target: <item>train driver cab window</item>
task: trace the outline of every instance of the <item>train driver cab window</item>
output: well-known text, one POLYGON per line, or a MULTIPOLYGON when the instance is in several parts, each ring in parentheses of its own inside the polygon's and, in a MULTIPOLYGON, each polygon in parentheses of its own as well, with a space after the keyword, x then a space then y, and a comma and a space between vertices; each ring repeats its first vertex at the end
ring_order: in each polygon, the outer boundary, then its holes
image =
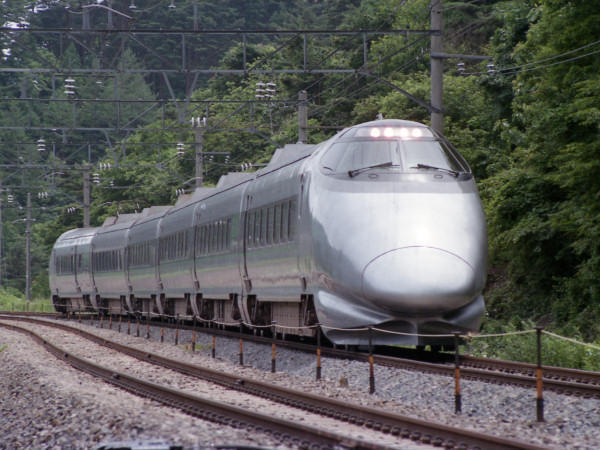
POLYGON ((455 178, 461 172, 470 172, 469 166, 460 162, 452 149, 446 143, 444 139, 436 137, 429 128, 418 126, 360 127, 350 130, 343 136, 341 141, 332 145, 321 158, 320 163, 323 174, 340 174, 347 173, 352 177, 362 170, 380 166, 387 167, 391 170, 405 172, 416 172, 433 169, 445 171, 449 171, 455 178))
POLYGON ((400 164, 397 155, 398 142, 388 140, 384 141, 364 140, 359 141, 343 142, 334 144, 323 156, 321 160, 321 166, 326 173, 338 173, 350 171, 364 167, 389 163, 395 165, 400 164))
POLYGON ((432 166, 455 171, 464 171, 453 156, 441 146, 439 141, 435 140, 412 140, 412 141, 402 141, 402 153, 404 166, 410 169, 417 169, 419 164, 432 166))

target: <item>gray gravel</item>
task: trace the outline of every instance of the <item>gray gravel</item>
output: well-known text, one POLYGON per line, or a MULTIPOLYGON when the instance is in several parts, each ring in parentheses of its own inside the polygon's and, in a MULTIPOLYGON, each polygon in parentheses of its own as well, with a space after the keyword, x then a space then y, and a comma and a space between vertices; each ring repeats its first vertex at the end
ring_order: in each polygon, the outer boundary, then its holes
MULTIPOLYGON (((392 411, 402 414, 459 427, 494 433, 504 437, 519 439, 549 448, 597 448, 600 441, 600 401, 545 393, 545 423, 535 422, 535 392, 531 390, 462 380, 463 414, 454 415, 453 379, 378 366, 375 367, 376 394, 368 394, 368 366, 364 363, 322 357, 323 379, 319 382, 315 381, 315 356, 277 347, 277 374, 271 374, 271 346, 244 342, 244 368, 238 366, 239 339, 217 338, 216 359, 210 358, 212 337, 198 333, 196 353, 188 351, 192 333, 180 332, 178 346, 173 345, 175 336, 165 329, 165 343, 161 344, 159 329, 152 329, 151 341, 145 339, 145 328, 141 330, 142 337, 127 336, 125 323, 120 334, 115 330, 99 329, 97 322, 93 328, 86 325, 81 326, 103 336, 174 358, 182 358, 192 362, 278 384, 392 411)), ((13 411, 32 403, 39 395, 43 406, 46 399, 39 391, 55 392, 55 385, 50 391, 45 367, 32 363, 1 379, 2 392, 13 392, 7 399, 1 400, 0 438, 7 436, 15 443, 23 442, 38 443, 33 445, 17 444, 2 448, 63 448, 55 439, 49 445, 43 441, 21 440, 13 435, 29 424, 38 422, 29 416, 37 414, 35 408, 28 407, 25 418, 15 417, 15 411, 7 418, 5 411, 13 411), (15 395, 17 386, 6 387, 7 379, 23 378, 21 374, 31 374, 38 382, 32 384, 29 379, 26 384, 36 386, 26 402, 11 404, 28 394, 15 395)), ((152 424, 143 422, 152 415, 146 413, 147 406, 138 406, 127 412, 121 411, 111 426, 104 423, 115 411, 108 405, 70 403, 75 401, 71 394, 50 401, 50 411, 57 411, 57 405, 66 405, 63 409, 85 415, 88 422, 101 424, 96 436, 169 437, 174 427, 165 425, 165 420, 152 424), (86 417, 89 410, 99 411, 96 419, 86 417), (106 434, 106 425, 112 434, 106 434)), ((184 445, 195 445, 203 429, 209 430, 210 442, 218 443, 223 427, 204 423, 191 430, 184 445)), ((7 367, 13 360, 5 362, 8 354, 17 359, 12 340, 8 349, 0 353, 0 366, 7 367)), ((231 430, 227 442, 243 442, 244 437, 231 430)), ((44 418, 42 430, 49 430, 52 419, 44 418)), ((0 346, 7 343, 8 335, 2 331, 0 335, 0 346)), ((181 423, 191 423, 192 419, 182 415, 181 423)), ((40 432, 36 432, 36 439, 43 439, 40 432)), ((92 380, 93 389, 97 389, 98 383, 92 380)), ((146 401, 136 399, 131 405, 146 401)), ((40 416, 53 417, 47 413, 40 416)))
POLYGON ((70 368, 24 336, 0 328, 0 374, 0 449, 89 449, 102 442, 141 440, 162 440, 190 448, 224 444, 277 447, 277 443, 265 435, 248 433, 244 430, 235 429, 200 420, 102 383, 93 377, 70 368))

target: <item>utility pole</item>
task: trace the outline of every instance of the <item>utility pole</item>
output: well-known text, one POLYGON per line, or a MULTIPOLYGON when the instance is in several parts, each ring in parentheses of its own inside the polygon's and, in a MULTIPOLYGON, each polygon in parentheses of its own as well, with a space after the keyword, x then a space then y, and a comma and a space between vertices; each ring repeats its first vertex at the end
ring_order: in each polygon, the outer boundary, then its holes
POLYGON ((90 165, 85 165, 83 172, 83 224, 84 228, 90 227, 90 165))
MULTIPOLYGON (((431 127, 441 135, 443 131, 443 59, 438 57, 430 57, 431 71, 431 98, 430 100, 431 106, 441 112, 431 112, 431 127)), ((442 0, 430 0, 431 31, 440 30, 440 34, 431 34, 431 54, 440 54, 443 50, 442 39, 443 19, 442 15, 443 9, 442 0)))
POLYGON ((29 301, 31 300, 31 248, 30 244, 31 236, 31 194, 29 191, 27 194, 26 229, 26 300, 29 301))
POLYGON ((299 92, 298 98, 299 100, 298 109, 298 143, 307 143, 307 91, 303 90, 299 92))
MULTIPOLYGON (((2 273, 3 269, 2 260, 3 257, 2 252, 3 230, 2 213, 2 199, 0 196, 0 288, 2 285, 2 273)), ((1 182, 0 185, 1 187, 1 182)), ((1 188, 0 191, 1 193, 1 188)))
POLYGON ((198 123, 195 129, 195 160, 196 164, 195 166, 196 170, 195 174, 196 188, 202 187, 203 183, 203 127, 199 119, 198 123))

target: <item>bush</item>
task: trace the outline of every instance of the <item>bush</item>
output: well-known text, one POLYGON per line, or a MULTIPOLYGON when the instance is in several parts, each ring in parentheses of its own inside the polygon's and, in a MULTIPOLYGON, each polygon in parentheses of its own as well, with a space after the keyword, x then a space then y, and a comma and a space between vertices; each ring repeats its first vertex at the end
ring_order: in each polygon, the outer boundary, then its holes
POLYGON ((27 312, 25 311, 36 312, 52 312, 53 309, 50 303, 47 299, 38 299, 27 302, 22 293, 12 288, 0 288, 0 310, 4 311, 27 312))
MULTIPOLYGON (((524 362, 537 364, 537 339, 535 331, 530 333, 488 338, 482 338, 472 339, 468 345, 470 353, 476 356, 524 362)), ((544 334, 542 334, 542 365, 565 367, 586 370, 600 370, 600 351, 544 334)), ((522 321, 514 318, 509 324, 503 324, 490 320, 486 321, 481 335, 515 332, 519 331, 534 330, 536 326, 530 321, 522 321)), ((575 334, 574 339, 581 341, 581 337, 575 334)))

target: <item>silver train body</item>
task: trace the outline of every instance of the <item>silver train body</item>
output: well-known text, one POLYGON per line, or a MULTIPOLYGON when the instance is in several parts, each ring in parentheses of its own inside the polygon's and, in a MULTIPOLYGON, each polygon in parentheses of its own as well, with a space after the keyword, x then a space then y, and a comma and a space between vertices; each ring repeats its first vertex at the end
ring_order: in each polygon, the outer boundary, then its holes
POLYGON ((380 120, 348 128, 319 145, 293 144, 277 150, 267 167, 253 173, 231 173, 222 177, 215 188, 201 188, 171 206, 153 207, 136 214, 107 219, 102 227, 67 231, 57 240, 50 259, 50 286, 56 311, 94 310, 114 314, 154 314, 261 325, 275 323, 281 333, 313 336, 318 323, 329 340, 338 344, 363 345, 368 343, 420 345, 441 343, 438 334, 478 331, 484 310, 483 291, 487 268, 487 239, 485 219, 475 182, 467 163, 445 139, 420 123, 397 120, 380 120), (355 329, 373 327, 369 333, 355 329))

